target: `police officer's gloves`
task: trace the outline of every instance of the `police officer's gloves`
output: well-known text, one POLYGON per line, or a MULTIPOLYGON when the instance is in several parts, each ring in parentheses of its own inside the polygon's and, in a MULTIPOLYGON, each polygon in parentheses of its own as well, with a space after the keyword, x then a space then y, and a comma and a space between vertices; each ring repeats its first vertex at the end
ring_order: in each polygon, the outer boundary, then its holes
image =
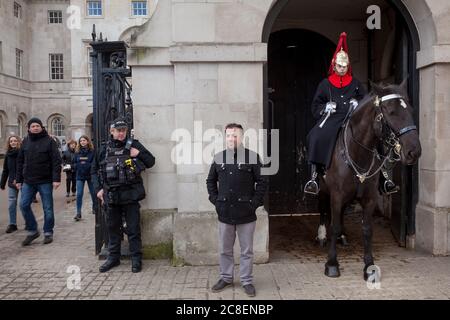
POLYGON ((324 112, 327 113, 335 113, 336 111, 336 103, 332 102, 328 102, 326 105, 324 112))
POLYGON ((349 103, 350 103, 350 104, 353 109, 353 110, 357 108, 358 104, 358 101, 356 99, 352 98, 349 103))

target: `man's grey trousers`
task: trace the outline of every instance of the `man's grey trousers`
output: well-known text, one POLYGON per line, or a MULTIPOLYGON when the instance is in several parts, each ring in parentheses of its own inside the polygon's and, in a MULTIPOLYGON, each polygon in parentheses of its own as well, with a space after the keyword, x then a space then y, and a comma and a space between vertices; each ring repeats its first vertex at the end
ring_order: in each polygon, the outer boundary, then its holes
POLYGON ((220 275, 223 280, 229 283, 233 283, 234 271, 234 260, 233 249, 237 233, 241 250, 240 261, 240 281, 243 286, 252 283, 253 278, 252 274, 253 266, 253 241, 256 223, 256 221, 245 224, 232 225, 223 223, 219 221, 219 241, 220 263, 220 275))

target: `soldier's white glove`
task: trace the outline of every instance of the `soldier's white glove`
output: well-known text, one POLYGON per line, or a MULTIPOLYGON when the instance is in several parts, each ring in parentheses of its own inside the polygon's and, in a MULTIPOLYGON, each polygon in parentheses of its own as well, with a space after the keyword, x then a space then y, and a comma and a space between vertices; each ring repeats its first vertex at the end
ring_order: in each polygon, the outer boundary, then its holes
POLYGON ((336 111, 336 103, 332 102, 328 102, 326 105, 324 112, 327 113, 335 113, 336 111))
POLYGON ((354 109, 356 109, 358 105, 358 101, 356 99, 352 98, 349 103, 350 103, 351 107, 354 109))

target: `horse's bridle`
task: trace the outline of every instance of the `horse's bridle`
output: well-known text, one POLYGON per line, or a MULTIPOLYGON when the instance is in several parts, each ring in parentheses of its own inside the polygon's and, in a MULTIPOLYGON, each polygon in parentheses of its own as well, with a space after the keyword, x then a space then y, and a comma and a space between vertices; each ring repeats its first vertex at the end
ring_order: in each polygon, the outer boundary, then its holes
POLYGON ((402 107, 406 109, 407 107, 406 103, 404 102, 404 98, 402 95, 398 94, 390 94, 379 98, 377 95, 375 98, 374 104, 377 108, 378 114, 376 117, 377 122, 382 120, 381 118, 383 118, 383 123, 389 128, 392 133, 394 133, 397 138, 413 130, 417 130, 417 127, 414 125, 408 126, 401 129, 396 132, 396 131, 392 129, 384 118, 385 118, 383 112, 381 108, 382 103, 389 100, 396 99, 400 99, 402 107), (380 117, 379 119, 377 118, 380 117))
POLYGON ((348 126, 350 122, 349 120, 345 125, 343 138, 344 142, 344 152, 347 162, 356 174, 361 183, 377 174, 385 164, 388 159, 391 162, 399 161, 401 156, 401 145, 399 139, 401 136, 418 128, 414 125, 408 126, 396 131, 393 129, 385 119, 382 108, 382 103, 389 100, 396 99, 400 99, 402 107, 406 109, 407 107, 403 97, 399 94, 391 94, 380 97, 375 96, 374 104, 377 110, 377 114, 375 117, 375 121, 382 122, 382 126, 388 129, 388 133, 387 136, 381 138, 384 144, 388 146, 388 151, 384 158, 379 167, 371 174, 370 173, 375 162, 375 157, 381 160, 380 155, 376 150, 371 150, 363 146, 366 149, 372 152, 373 156, 371 164, 368 170, 364 173, 359 172, 358 166, 351 157, 348 151, 348 147, 346 139, 348 126))

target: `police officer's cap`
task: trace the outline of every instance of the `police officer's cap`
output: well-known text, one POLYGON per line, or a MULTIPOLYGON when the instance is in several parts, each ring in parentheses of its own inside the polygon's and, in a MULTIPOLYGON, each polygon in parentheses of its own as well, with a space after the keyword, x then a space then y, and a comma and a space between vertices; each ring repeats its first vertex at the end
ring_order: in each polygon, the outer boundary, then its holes
POLYGON ((119 129, 124 128, 128 128, 128 124, 122 119, 117 119, 111 124, 111 128, 119 129))

